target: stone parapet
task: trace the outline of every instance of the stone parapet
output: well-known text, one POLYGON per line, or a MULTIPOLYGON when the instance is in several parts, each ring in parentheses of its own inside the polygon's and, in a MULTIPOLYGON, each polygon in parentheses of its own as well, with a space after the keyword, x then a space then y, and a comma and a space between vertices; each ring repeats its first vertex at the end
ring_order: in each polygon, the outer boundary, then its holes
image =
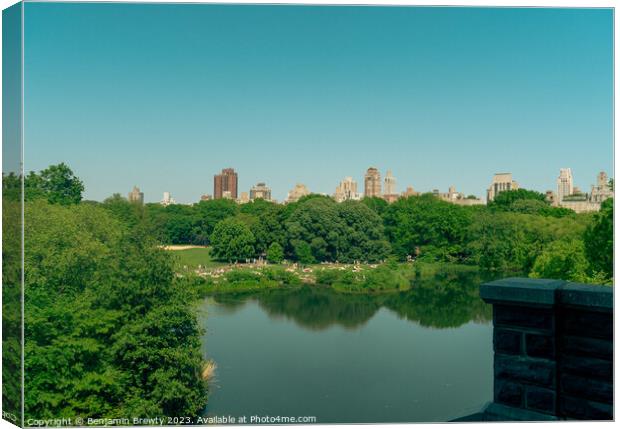
POLYGON ((523 415, 547 415, 562 419, 613 420, 613 288, 609 287, 577 284, 563 281, 525 278, 508 278, 481 285, 480 298, 493 305, 494 342, 494 403, 513 408, 513 414, 518 415, 520 409, 523 415))

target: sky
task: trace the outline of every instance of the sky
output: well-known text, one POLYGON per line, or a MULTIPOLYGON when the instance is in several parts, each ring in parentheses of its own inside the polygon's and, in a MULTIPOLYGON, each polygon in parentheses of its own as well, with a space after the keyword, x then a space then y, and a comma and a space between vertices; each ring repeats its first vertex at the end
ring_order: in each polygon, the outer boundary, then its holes
POLYGON ((397 190, 446 191, 450 185, 483 198, 495 172, 511 172, 522 187, 543 191, 554 188, 560 168, 571 167, 576 185, 587 191, 601 169, 613 174, 613 10, 600 9, 295 6, 25 3, 24 57, 25 171, 38 170, 63 161, 85 182, 85 199, 101 200, 117 192, 125 195, 137 184, 149 202, 159 201, 166 190, 179 202, 190 203, 213 191, 213 175, 230 166, 239 173, 239 191, 245 191, 258 182, 266 182, 280 201, 296 183, 304 183, 311 191, 331 194, 342 179, 351 175, 363 192, 363 175, 368 167, 378 167, 383 177, 389 168, 397 179, 397 190))

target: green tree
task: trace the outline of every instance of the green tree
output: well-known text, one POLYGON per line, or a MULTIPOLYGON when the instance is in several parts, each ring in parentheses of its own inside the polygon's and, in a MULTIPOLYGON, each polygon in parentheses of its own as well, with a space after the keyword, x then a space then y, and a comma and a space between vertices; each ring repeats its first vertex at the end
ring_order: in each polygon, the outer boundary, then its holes
POLYGON ((217 259, 225 261, 238 261, 247 259, 255 256, 255 238, 250 229, 245 223, 238 219, 234 218, 227 218, 217 223, 212 234, 210 239, 212 247, 212 255, 217 259))
POLYGON ((200 330, 194 315, 187 303, 194 295, 174 279, 173 262, 169 254, 157 248, 153 241, 124 224, 109 211, 101 206, 83 204, 64 206, 40 200, 27 203, 25 209, 25 270, 25 418, 54 418, 76 416, 111 417, 127 416, 196 415, 206 404, 206 385, 199 375, 202 365, 200 346, 200 330))
POLYGON ((613 278, 613 199, 607 199, 601 205, 600 211, 596 214, 593 222, 586 230, 584 235, 585 249, 586 255, 590 265, 590 270, 592 273, 601 272, 609 279, 613 278))
POLYGON ((529 276, 535 278, 560 279, 576 281, 582 281, 586 275, 587 263, 583 242, 580 240, 573 240, 569 241, 559 240, 548 245, 536 259, 529 276))
POLYGON ((310 263, 307 257, 305 246, 309 245, 313 260, 324 261, 335 261, 338 256, 338 250, 343 239, 344 223, 339 216, 337 205, 334 200, 328 197, 315 196, 299 203, 294 212, 290 214, 285 223, 291 256, 299 258, 300 254, 298 246, 302 245, 302 254, 305 258, 304 263, 310 263), (301 245, 300 241, 306 244, 301 245))
POLYGON ((361 202, 381 216, 384 213, 388 206, 388 204, 383 198, 375 197, 364 197, 361 202))
POLYGON ((269 262, 278 263, 282 262, 284 258, 284 251, 282 247, 279 243, 275 242, 273 242, 269 247, 267 251, 267 259, 269 262))
POLYGON ((41 198, 46 198, 50 203, 63 205, 76 204, 81 201, 84 188, 82 181, 74 175, 71 169, 64 163, 51 166, 37 174, 33 172, 26 176, 24 184, 26 200, 33 200, 41 198))
POLYGON ((316 262, 316 260, 313 254, 311 246, 307 242, 299 240, 293 240, 292 244, 294 249, 294 256, 300 263, 305 264, 312 264, 316 262))
POLYGON ((286 232, 282 220, 284 208, 280 205, 260 199, 254 201, 241 206, 240 211, 242 215, 246 215, 245 219, 256 239, 255 247, 258 254, 262 254, 266 253, 270 245, 275 242, 283 248, 286 244, 286 232))
POLYGON ((429 193, 421 196, 413 196, 406 199, 401 199, 390 205, 384 214, 385 230, 394 252, 400 259, 404 259, 407 255, 416 255, 419 249, 420 255, 425 258, 451 261, 463 259, 466 241, 466 233, 471 221, 471 211, 459 206, 438 199, 429 193))
POLYGON ((491 208, 501 210, 506 210, 510 208, 513 203, 519 200, 537 200, 546 203, 545 195, 539 192, 520 188, 522 189, 503 191, 496 195, 493 201, 489 202, 488 207, 491 208))
POLYGON ((106 198, 103 202, 102 207, 109 211, 118 219, 130 228, 134 228, 139 224, 143 217, 144 213, 144 207, 139 204, 131 203, 119 194, 115 193, 110 197, 106 198))
POLYGON ((390 246, 385 236, 383 224, 381 217, 374 211, 365 204, 357 201, 346 201, 337 205, 338 215, 344 224, 343 229, 343 236, 338 248, 337 255, 337 260, 344 262, 362 261, 374 263, 382 260, 386 258, 390 252, 390 246))

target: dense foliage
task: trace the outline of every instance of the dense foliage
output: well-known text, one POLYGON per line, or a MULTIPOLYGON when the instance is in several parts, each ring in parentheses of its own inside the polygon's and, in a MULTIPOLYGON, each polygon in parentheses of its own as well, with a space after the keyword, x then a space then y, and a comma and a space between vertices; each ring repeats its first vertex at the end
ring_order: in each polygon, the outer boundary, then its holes
POLYGON ((490 206, 460 206, 443 201, 430 194, 414 196, 388 204, 383 199, 373 198, 337 203, 331 198, 318 195, 306 196, 295 203, 281 205, 261 200, 242 205, 226 200, 203 201, 190 206, 175 205, 166 207, 156 204, 131 208, 127 201, 119 202, 117 197, 104 201, 103 206, 133 223, 142 223, 148 234, 167 244, 213 244, 216 258, 226 262, 262 256, 273 262, 286 259, 307 264, 322 262, 380 262, 393 255, 402 261, 409 258, 476 265, 487 270, 507 271, 586 282, 611 283, 613 276, 613 200, 605 201, 600 213, 577 214, 572 210, 551 206, 540 192, 521 190, 501 192, 490 206), (551 269, 571 262, 578 263, 572 270, 551 269), (585 265, 579 262, 581 249, 585 257, 585 265), (579 254, 563 255, 571 249, 579 254))
POLYGON ((196 296, 174 279, 173 260, 138 228, 130 228, 105 209, 92 204, 67 205, 49 196, 26 204, 25 221, 25 306, 25 372, 26 376, 25 403, 26 417, 47 418, 86 416, 90 417, 169 416, 196 415, 206 404, 206 385, 201 376, 200 331, 190 303, 196 296))

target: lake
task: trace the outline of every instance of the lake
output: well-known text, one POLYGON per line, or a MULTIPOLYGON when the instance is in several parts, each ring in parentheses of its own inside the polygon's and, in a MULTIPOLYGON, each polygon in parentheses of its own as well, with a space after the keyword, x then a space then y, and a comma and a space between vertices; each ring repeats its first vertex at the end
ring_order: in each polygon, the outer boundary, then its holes
POLYGON ((412 290, 380 295, 344 294, 319 286, 272 290, 258 293, 209 296, 201 306, 201 322, 206 330, 203 340, 203 351, 206 357, 215 361, 218 367, 210 388, 207 416, 246 416, 248 424, 252 416, 314 416, 317 423, 425 422, 446 421, 478 411, 493 395, 492 309, 479 298, 478 287, 484 280, 477 273, 443 273, 428 279, 414 281, 412 290))

